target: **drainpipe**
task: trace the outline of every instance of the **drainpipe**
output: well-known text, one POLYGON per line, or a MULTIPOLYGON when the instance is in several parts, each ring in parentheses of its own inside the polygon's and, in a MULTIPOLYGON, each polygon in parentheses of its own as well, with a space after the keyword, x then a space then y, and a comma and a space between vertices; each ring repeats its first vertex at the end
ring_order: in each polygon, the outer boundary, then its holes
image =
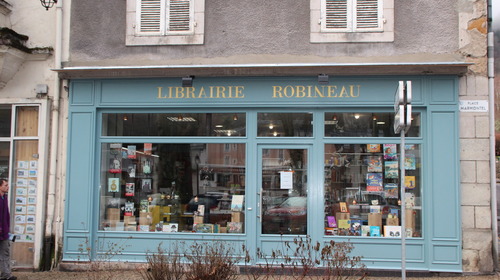
POLYGON ((488 16, 488 33, 487 38, 488 50, 487 54, 488 58, 488 85, 489 107, 490 129, 490 178, 491 200, 492 234, 492 245, 493 263, 495 271, 498 271, 498 231, 497 208, 496 171, 495 146, 495 112, 494 114, 495 106, 495 102, 494 79, 495 75, 494 70, 494 34, 492 28, 492 0, 488 0, 488 8, 487 12, 488 16))
MULTIPOLYGON (((54 219, 56 208, 56 202, 57 170, 57 157, 59 149, 59 123, 61 81, 57 75, 54 81, 54 90, 55 88, 52 110, 52 121, 50 141, 51 145, 50 150, 48 187, 47 196, 47 201, 46 222, 44 246, 45 250, 45 268, 52 269, 56 260, 51 258, 51 251, 54 250, 55 254, 53 255, 57 256, 58 244, 57 227, 54 227, 54 219)), ((56 5, 56 32, 54 52, 54 68, 59 70, 62 66, 62 48, 63 20, 63 1, 58 1, 56 5)))

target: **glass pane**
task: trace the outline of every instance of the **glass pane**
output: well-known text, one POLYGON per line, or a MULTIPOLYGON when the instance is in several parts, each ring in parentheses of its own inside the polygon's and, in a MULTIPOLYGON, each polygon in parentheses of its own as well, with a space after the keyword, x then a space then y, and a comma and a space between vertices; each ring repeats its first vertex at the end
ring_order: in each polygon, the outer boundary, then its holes
POLYGON ((7 106, 9 107, 0 107, 0 137, 10 137, 11 135, 11 110, 12 106, 7 106))
POLYGON ((141 143, 118 143, 116 144, 102 144, 101 173, 101 230, 124 231, 173 232, 221 233, 244 233, 245 162, 245 144, 163 144, 141 143))
POLYGON ((421 156, 420 145, 414 144, 406 145, 405 154, 405 186, 406 198, 400 199, 400 171, 399 167, 400 147, 396 144, 325 144, 325 235, 371 236, 381 236, 392 237, 390 233, 401 234, 401 201, 405 201, 406 215, 406 232, 409 237, 422 237, 421 180, 421 156))
POLYGON ((24 106, 26 107, 17 107, 16 116, 16 136, 38 136, 38 107, 34 106, 30 107, 24 106))
POLYGON ((262 234, 307 234, 307 150, 303 149, 263 149, 262 159, 262 234))
POLYGON ((139 113, 122 113, 118 114, 104 113, 102 133, 103 136, 216 136, 220 136, 224 137, 233 136, 246 136, 246 117, 245 113, 166 113, 159 114, 139 113))
MULTIPOLYGON (((354 113, 325 113, 325 136, 328 137, 398 137, 401 135, 394 133, 393 125, 394 121, 394 113, 354 113)), ((420 117, 420 113, 413 113, 411 127, 407 134, 408 137, 420 137, 420 126, 421 122, 420 117)))
POLYGON ((258 113, 258 136, 267 137, 311 137, 313 134, 313 123, 312 125, 313 118, 312 113, 258 113))
POLYGON ((8 142, 0 142, 0 178, 9 178, 9 168, 10 148, 10 143, 8 142))

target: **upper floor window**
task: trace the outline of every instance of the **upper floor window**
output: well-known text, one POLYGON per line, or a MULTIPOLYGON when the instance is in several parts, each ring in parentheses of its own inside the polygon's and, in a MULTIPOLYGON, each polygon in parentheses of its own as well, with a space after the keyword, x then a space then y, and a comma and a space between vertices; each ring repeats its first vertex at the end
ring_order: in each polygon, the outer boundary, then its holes
POLYGON ((127 0, 127 32, 126 41, 127 45, 175 45, 198 44, 203 44, 204 38, 204 0, 127 0))
POLYGON ((389 42, 394 40, 394 0, 311 0, 311 42, 315 43, 338 42, 389 42))

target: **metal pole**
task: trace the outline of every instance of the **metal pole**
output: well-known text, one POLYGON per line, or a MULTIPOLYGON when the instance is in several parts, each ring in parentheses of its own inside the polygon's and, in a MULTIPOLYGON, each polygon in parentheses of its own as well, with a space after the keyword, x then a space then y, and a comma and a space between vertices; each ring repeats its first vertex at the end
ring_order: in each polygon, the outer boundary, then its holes
POLYGON ((405 169, 404 165, 405 159, 405 129, 403 128, 400 133, 401 137, 400 156, 400 170, 401 174, 400 178, 401 178, 400 182, 401 204, 400 208, 401 224, 401 275, 402 279, 405 280, 406 278, 406 227, 405 229, 406 221, 406 214, 405 191, 405 169))

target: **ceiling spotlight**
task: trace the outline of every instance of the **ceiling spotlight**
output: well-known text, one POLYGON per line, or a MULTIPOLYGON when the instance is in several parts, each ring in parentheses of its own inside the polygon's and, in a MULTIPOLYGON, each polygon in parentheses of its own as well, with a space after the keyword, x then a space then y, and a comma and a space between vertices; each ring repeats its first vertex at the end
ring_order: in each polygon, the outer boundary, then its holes
POLYGON ((360 115, 359 114, 355 114, 354 117, 355 119, 359 119, 360 117, 360 115))
POLYGON ((233 116, 233 120, 236 121, 238 120, 238 118, 237 114, 234 114, 233 116))
POLYGON ((274 127, 274 125, 272 124, 271 125, 270 123, 269 128, 271 131, 274 127))

